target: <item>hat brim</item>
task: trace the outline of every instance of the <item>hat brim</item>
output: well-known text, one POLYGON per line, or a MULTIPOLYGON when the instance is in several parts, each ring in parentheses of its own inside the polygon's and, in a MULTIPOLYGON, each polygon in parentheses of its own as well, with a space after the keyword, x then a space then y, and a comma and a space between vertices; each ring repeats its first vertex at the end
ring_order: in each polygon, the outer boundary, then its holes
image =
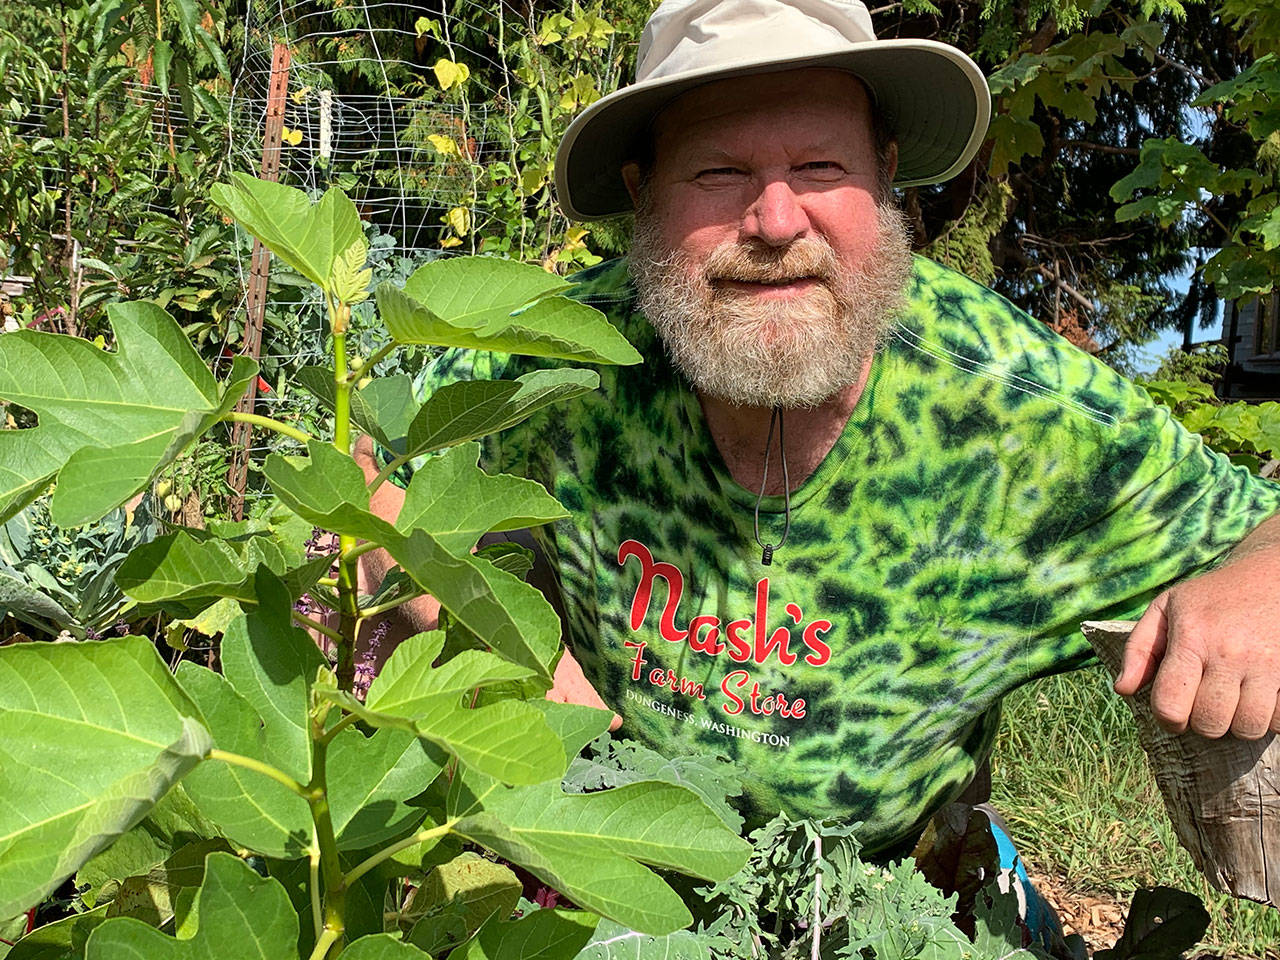
POLYGON ((635 159, 638 143, 655 115, 676 97, 705 83, 742 76, 807 68, 834 68, 854 73, 870 88, 877 109, 897 138, 899 159, 894 185, 902 187, 942 182, 964 170, 982 144, 990 118, 991 98, 985 77, 974 62, 953 46, 930 40, 875 40, 851 44, 845 50, 815 56, 749 63, 728 69, 721 66, 638 82, 615 92, 590 105, 569 127, 557 152, 555 178, 557 198, 566 215, 575 220, 598 220, 630 211, 632 205, 620 173, 623 164, 635 159))

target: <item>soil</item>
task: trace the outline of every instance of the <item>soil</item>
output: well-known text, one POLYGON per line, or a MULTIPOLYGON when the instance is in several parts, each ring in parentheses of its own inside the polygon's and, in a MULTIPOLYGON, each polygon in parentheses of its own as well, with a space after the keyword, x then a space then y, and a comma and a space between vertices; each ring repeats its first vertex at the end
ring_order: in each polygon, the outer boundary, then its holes
MULTIPOLYGON (((1036 888, 1056 911, 1066 934, 1078 933, 1085 941, 1091 954, 1095 951, 1112 947, 1119 939, 1123 930, 1127 905, 1102 892, 1086 890, 1067 884, 1064 878, 1029 870, 1029 875, 1036 888)), ((1192 960, 1259 960, 1240 955, 1205 952, 1193 956, 1192 960)), ((1270 957, 1266 960, 1280 960, 1270 957)))

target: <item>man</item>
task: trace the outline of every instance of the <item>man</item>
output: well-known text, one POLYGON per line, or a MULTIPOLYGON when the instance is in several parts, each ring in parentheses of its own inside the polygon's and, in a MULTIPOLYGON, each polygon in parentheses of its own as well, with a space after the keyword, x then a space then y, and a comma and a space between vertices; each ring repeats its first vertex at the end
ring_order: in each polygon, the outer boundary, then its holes
MULTIPOLYGON (((582 275, 576 296, 604 310, 647 358, 643 367, 604 369, 599 393, 487 442, 484 465, 542 480, 573 516, 534 533, 557 567, 569 647, 552 696, 606 704, 623 716, 626 733, 669 751, 726 753, 749 770, 748 799, 755 812, 858 819, 869 854, 905 853, 930 815, 965 789, 991 750, 1001 696, 1026 680, 1081 665, 1090 655, 1076 628, 1087 617, 1143 615, 1116 689, 1129 694, 1155 675, 1154 706, 1170 728, 1255 737, 1280 727, 1280 518, 1280 491, 1211 454, 1131 385, 980 286, 926 261, 914 261, 888 185, 938 181, 965 167, 982 141, 990 102, 976 66, 955 49, 924 41, 875 41, 863 4, 846 0, 669 0, 653 14, 640 48, 640 82, 594 104, 568 131, 556 167, 560 200, 572 216, 590 220, 636 206, 636 242, 628 263, 605 264, 582 275)), ((426 374, 427 390, 458 377, 516 376, 533 365, 524 359, 449 351, 426 374)), ((400 494, 384 484, 374 507, 394 516, 400 494)))

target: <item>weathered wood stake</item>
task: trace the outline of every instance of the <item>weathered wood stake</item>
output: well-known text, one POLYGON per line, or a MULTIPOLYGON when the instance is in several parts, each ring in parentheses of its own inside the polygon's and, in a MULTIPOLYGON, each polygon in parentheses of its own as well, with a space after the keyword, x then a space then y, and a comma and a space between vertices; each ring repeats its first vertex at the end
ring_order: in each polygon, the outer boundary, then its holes
MULTIPOLYGON (((1280 907, 1280 741, 1274 733, 1256 741, 1245 741, 1229 735, 1214 741, 1192 733, 1173 735, 1160 728, 1149 705, 1150 686, 1127 700, 1137 723, 1138 731, 1179 840, 1213 886, 1238 897, 1280 907)), ((1100 621, 1081 624, 1084 634, 1114 677, 1120 672, 1124 644, 1135 623, 1128 621, 1100 621)))
MULTIPOLYGON (((273 50, 259 179, 274 181, 278 179, 291 54, 287 44, 275 42, 273 50)), ((262 332, 265 314, 270 263, 270 253, 255 236, 252 247, 251 268, 246 307, 246 323, 240 352, 257 360, 260 356, 262 332)), ((231 436, 232 458, 228 473, 228 483, 234 492, 229 511, 235 520, 242 520, 252 431, 250 424, 237 422, 232 425, 231 436)), ((256 377, 235 407, 237 411, 252 412, 257 398, 257 381, 256 377)))

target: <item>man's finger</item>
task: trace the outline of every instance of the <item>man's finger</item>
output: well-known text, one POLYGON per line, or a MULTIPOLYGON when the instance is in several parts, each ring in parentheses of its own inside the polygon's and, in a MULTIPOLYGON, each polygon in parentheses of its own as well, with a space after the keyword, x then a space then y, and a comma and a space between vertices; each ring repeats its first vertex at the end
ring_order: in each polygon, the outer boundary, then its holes
POLYGON ((1113 685, 1114 691, 1123 696, 1131 696, 1153 679, 1167 645, 1167 622, 1166 607, 1168 594, 1164 593, 1155 599, 1135 626, 1125 646, 1121 670, 1113 685))
POLYGON ((1173 733, 1185 733, 1204 673, 1204 664, 1200 658, 1179 653, 1175 650, 1161 661, 1152 684, 1150 701, 1153 714, 1163 728, 1173 733))
POLYGON ((1205 671, 1196 692, 1189 719, 1189 728, 1199 735, 1212 739, 1222 737, 1230 729, 1240 701, 1241 690, 1239 677, 1233 673, 1210 669, 1205 671))
POLYGON ((1246 678, 1241 688, 1239 701, 1230 728, 1232 735, 1247 740, 1256 740, 1265 735, 1270 728, 1277 704, 1277 689, 1274 681, 1270 682, 1260 679, 1246 678))

